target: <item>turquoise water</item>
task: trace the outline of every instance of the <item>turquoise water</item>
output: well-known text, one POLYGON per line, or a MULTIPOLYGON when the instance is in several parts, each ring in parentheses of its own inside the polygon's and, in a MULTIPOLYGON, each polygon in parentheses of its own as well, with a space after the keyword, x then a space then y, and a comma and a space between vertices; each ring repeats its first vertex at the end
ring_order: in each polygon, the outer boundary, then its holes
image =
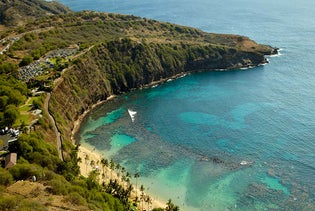
POLYGON ((248 36, 256 41, 281 48, 281 55, 269 58, 270 64, 248 70, 237 70, 229 72, 204 72, 190 75, 158 86, 154 88, 137 91, 114 99, 91 113, 82 126, 79 136, 81 143, 94 147, 105 155, 124 165, 132 175, 138 171, 141 176, 139 180, 156 198, 166 200, 170 198, 184 210, 315 210, 315 65, 315 2, 310 0, 271 1, 251 0, 186 0, 182 1, 174 0, 141 1, 137 0, 97 0, 92 2, 87 0, 60 1, 75 10, 91 9, 102 11, 130 14, 196 27, 209 32, 240 34, 248 36), (130 118, 127 109, 137 111, 134 123, 130 118))

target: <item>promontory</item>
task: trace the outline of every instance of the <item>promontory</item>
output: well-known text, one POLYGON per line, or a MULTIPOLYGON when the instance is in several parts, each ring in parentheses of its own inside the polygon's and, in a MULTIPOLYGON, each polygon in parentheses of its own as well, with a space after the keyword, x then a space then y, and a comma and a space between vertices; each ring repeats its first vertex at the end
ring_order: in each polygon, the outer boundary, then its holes
POLYGON ((170 78, 197 71, 228 71, 253 67, 267 63, 266 55, 276 54, 278 50, 270 46, 258 44, 245 36, 208 33, 195 28, 133 16, 90 11, 74 12, 59 3, 40 0, 0 0, 0 7, 0 120, 1 138, 0 145, 1 150, 0 187, 0 210, 38 208, 58 210, 68 209, 85 210, 128 210, 133 206, 128 199, 129 191, 118 184, 111 183, 104 186, 99 185, 96 174, 92 174, 87 178, 80 177, 79 172, 77 152, 77 143, 72 139, 75 123, 84 112, 92 108, 96 103, 104 101, 110 96, 117 95, 164 81, 170 78), (27 182, 31 179, 33 184, 27 182))

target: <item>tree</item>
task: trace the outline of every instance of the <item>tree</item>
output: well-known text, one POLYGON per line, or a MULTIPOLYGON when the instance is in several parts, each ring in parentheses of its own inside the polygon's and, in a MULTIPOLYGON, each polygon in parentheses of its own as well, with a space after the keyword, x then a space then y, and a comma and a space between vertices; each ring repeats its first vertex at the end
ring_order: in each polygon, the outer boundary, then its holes
POLYGON ((36 97, 33 101, 33 108, 35 109, 39 109, 43 107, 43 104, 41 100, 37 98, 36 97))
POLYGON ((85 157, 86 171, 87 174, 87 167, 89 163, 89 155, 87 154, 86 153, 85 157))
POLYGON ((126 172, 125 180, 128 186, 132 185, 130 184, 130 180, 131 176, 129 172, 126 172))
POLYGON ((108 167, 108 160, 104 158, 102 158, 101 161, 103 171, 104 179, 106 175, 105 171, 105 167, 108 167))
POLYGON ((6 170, 4 169, 0 166, 0 185, 8 186, 8 185, 12 184, 13 180, 13 178, 11 174, 6 170))
POLYGON ((18 66, 15 64, 10 62, 2 64, 1 63, 0 61, 0 74, 5 73, 13 73, 17 72, 18 66))
POLYGON ((99 183, 98 184, 97 178, 98 174, 94 171, 91 171, 89 174, 89 175, 86 181, 88 189, 90 190, 96 188, 97 188, 99 183))
POLYGON ((179 207, 175 205, 174 204, 171 200, 172 199, 169 199, 166 205, 167 205, 166 210, 167 211, 179 211, 179 207))
POLYGON ((19 65, 20 67, 28 65, 33 62, 33 58, 31 56, 27 55, 26 56, 25 55, 19 65))
POLYGON ((134 178, 136 178, 136 198, 138 198, 137 193, 137 185, 138 179, 140 176, 141 175, 137 172, 136 174, 135 172, 134 178))
POLYGON ((147 201, 147 210, 150 210, 150 205, 152 204, 152 200, 150 196, 147 196, 145 200, 146 203, 147 201))
POLYGON ((117 177, 118 175, 118 181, 120 179, 119 176, 120 178, 120 173, 121 165, 118 163, 117 163, 115 168, 116 168, 117 171, 118 169, 117 177))
POLYGON ((112 172, 115 168, 115 164, 113 159, 111 159, 110 162, 111 176, 112 179, 112 172))
POLYGON ((92 168, 92 170, 95 166, 95 161, 93 160, 91 160, 90 164, 92 168))
POLYGON ((18 111, 17 107, 11 104, 12 105, 8 105, 5 110, 4 115, 4 119, 6 124, 8 124, 8 126, 12 126, 16 119, 17 119, 19 115, 19 111, 18 111))
POLYGON ((140 189, 141 193, 140 198, 142 202, 142 211, 143 209, 143 205, 145 198, 144 190, 145 190, 143 185, 141 185, 140 189))
POLYGON ((4 109, 7 105, 9 100, 9 97, 5 95, 4 96, 0 96, 0 110, 3 110, 3 107, 4 109))
POLYGON ((125 175, 126 170, 125 167, 122 167, 121 170, 122 175, 125 175))

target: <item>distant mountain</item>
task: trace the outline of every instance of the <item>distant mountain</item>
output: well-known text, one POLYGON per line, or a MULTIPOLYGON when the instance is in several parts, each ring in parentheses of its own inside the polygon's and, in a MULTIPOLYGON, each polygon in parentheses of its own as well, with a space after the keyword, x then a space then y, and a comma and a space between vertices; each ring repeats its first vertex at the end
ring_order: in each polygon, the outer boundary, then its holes
POLYGON ((54 1, 50 2, 39 0, 0 0, 0 24, 3 24, 7 26, 19 26, 24 24, 29 21, 33 21, 38 18, 49 15, 58 14, 67 14, 73 12, 69 8, 59 3, 54 1))

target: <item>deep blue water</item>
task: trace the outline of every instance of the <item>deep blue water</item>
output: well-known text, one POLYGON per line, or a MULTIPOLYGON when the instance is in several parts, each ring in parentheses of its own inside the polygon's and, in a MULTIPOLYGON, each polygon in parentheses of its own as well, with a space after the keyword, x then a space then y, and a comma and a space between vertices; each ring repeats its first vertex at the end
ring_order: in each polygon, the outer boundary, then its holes
POLYGON ((208 0, 158 0, 152 1, 128 0, 58 0, 74 10, 93 10, 129 14, 196 27, 209 32, 239 34, 247 36, 258 42, 282 48, 281 55, 269 58, 270 64, 248 70, 237 70, 229 72, 204 72, 191 75, 166 83, 155 88, 140 90, 114 99, 90 114, 81 128, 80 138, 81 142, 97 149, 107 155, 122 163, 131 173, 140 172, 140 182, 149 188, 148 192, 163 200, 170 198, 184 210, 315 210, 315 51, 315 1, 307 0, 208 0), (137 110, 135 121, 131 121, 127 109, 137 110), (253 165, 239 165, 243 161, 249 162, 253 165))

